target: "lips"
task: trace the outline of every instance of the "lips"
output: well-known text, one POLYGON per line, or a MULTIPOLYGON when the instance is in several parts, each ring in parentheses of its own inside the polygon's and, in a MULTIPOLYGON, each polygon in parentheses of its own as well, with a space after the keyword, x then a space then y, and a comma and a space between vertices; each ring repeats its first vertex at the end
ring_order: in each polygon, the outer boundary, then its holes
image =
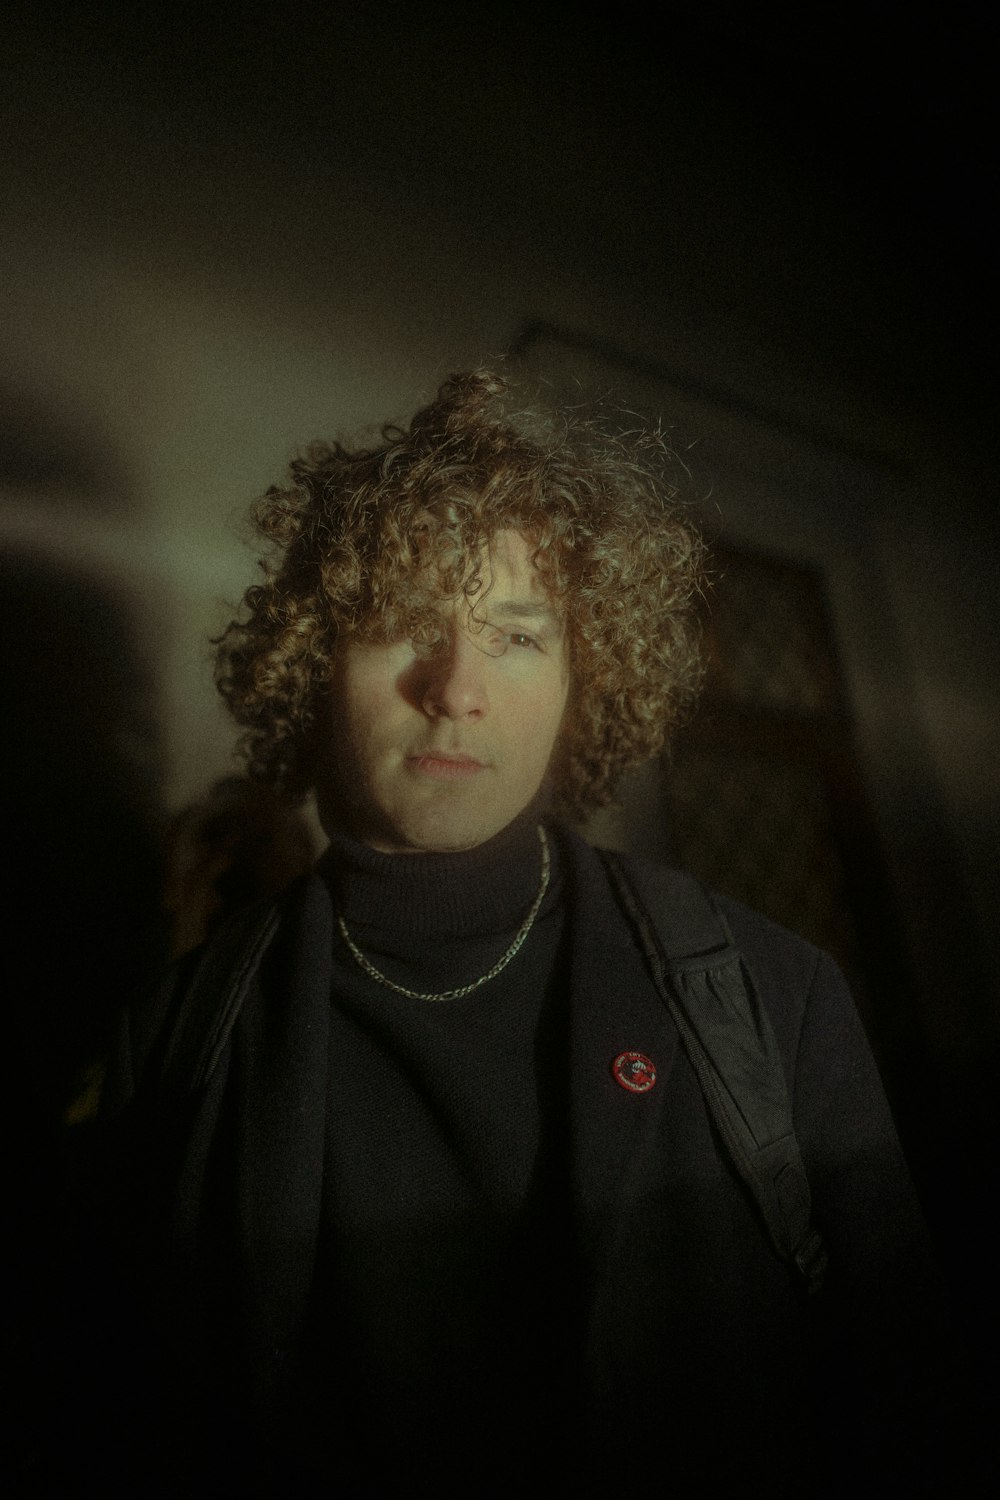
POLYGON ((459 780, 474 777, 485 769, 484 764, 471 756, 463 754, 452 754, 434 751, 430 751, 407 757, 407 766, 416 773, 440 780, 459 780))

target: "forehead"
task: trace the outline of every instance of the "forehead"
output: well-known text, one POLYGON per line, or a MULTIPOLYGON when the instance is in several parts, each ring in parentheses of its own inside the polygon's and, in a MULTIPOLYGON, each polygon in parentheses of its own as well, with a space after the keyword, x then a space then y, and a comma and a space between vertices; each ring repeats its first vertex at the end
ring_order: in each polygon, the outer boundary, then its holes
POLYGON ((539 564, 539 548, 531 535, 512 528, 498 529, 479 538, 458 535, 450 526, 435 525, 435 518, 428 515, 419 517, 401 557, 374 562, 369 608, 362 610, 345 634, 380 641, 408 638, 427 642, 439 637, 442 617, 467 612, 471 621, 544 632, 553 640, 565 630, 565 605, 546 566, 539 564))
MULTIPOLYGON (((554 595, 547 572, 538 562, 536 546, 530 537, 515 529, 501 529, 471 544, 437 532, 429 526, 417 533, 418 567, 407 581, 428 603, 456 601, 462 597, 472 606, 489 599, 491 610, 508 599, 527 602, 552 614, 560 614, 559 601, 554 595)), ((402 587, 407 590, 407 582, 401 578, 402 587)))
POLYGON ((510 591, 519 595, 524 594, 542 601, 548 601, 548 590, 545 579, 535 559, 535 549, 521 532, 505 530, 497 533, 485 544, 475 570, 482 578, 484 586, 490 587, 492 592, 499 593, 510 591))

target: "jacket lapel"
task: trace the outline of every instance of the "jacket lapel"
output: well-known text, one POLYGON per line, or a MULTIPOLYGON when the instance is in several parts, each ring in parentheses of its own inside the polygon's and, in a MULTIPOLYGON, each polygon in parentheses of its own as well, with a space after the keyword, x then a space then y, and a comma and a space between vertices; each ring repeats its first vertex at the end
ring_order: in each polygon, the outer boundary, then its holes
POLYGON ((231 1086, 234 1090, 237 1177, 236 1230, 239 1247, 241 1322, 247 1336, 247 1369, 254 1373, 258 1399, 265 1402, 283 1377, 287 1357, 299 1342, 312 1286, 320 1227, 327 1089, 332 913, 326 885, 314 875, 299 888, 275 943, 265 956, 234 1033, 231 1086))
POLYGON ((662 1146, 661 1125, 679 1050, 679 1037, 652 984, 624 914, 620 911, 599 856, 581 840, 570 838, 571 1009, 570 1032, 570 1140, 572 1185, 580 1249, 593 1277, 600 1280, 609 1258, 643 1209, 642 1195, 662 1146), (614 1061, 626 1052, 639 1052, 655 1066, 655 1083, 643 1093, 630 1090, 615 1078, 614 1061))

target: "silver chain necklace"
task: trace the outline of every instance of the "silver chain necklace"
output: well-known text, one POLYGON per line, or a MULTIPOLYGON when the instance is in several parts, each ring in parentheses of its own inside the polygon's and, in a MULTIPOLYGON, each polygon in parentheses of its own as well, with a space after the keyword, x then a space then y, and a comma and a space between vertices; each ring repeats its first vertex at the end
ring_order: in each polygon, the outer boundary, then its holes
POLYGON ((539 889, 526 918, 510 946, 493 967, 474 981, 464 986, 439 993, 418 992, 397 984, 379 971, 356 946, 349 934, 343 915, 338 913, 338 925, 346 946, 359 967, 370 977, 379 983, 408 998, 433 1002, 457 999, 469 994, 499 974, 515 956, 523 944, 535 921, 547 889, 550 876, 550 857, 548 841, 543 827, 540 823, 537 828, 542 851, 542 871, 539 889))

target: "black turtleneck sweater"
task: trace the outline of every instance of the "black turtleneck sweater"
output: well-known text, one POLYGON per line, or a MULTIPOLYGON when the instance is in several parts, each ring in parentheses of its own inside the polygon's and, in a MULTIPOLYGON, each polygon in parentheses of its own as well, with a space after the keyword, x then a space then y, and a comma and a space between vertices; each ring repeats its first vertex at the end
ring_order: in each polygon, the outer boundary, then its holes
MULTIPOLYGON (((551 1080, 567 1067, 568 978, 559 953, 564 929, 563 873, 556 836, 549 832, 550 879, 539 913, 523 945, 502 972, 464 997, 439 1002, 405 997, 366 974, 335 932, 322 1239, 314 1317, 302 1384, 308 1426, 319 1450, 330 1460, 330 1411, 343 1412, 346 1444, 333 1461, 342 1480, 346 1469, 356 1490, 396 1483, 416 1465, 468 1485, 470 1464, 487 1494, 482 1468, 516 1482, 532 1430, 544 1430, 548 1451, 559 1446, 560 1419, 552 1404, 570 1402, 570 1341, 563 1336, 571 1240, 563 1148, 564 1112, 551 1113, 562 1092, 551 1080)), ((408 989, 435 993, 469 984, 494 965, 515 938, 540 888, 543 857, 535 818, 528 816, 476 850, 452 855, 386 855, 337 836, 321 868, 356 946, 382 974, 408 989)))

